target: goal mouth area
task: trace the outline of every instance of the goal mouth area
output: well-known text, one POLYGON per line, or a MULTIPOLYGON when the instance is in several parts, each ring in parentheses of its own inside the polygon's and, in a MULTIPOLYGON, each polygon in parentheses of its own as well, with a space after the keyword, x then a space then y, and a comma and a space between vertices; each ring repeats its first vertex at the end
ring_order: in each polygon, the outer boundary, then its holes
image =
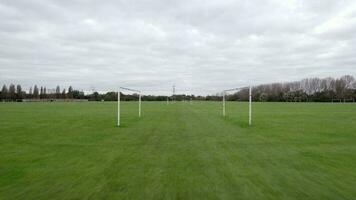
MULTIPOLYGON (((117 93, 117 126, 120 127, 121 123, 121 96, 125 97, 125 94, 121 92, 124 91, 128 91, 134 94, 130 96, 130 99, 133 95, 134 97, 137 95, 138 99, 138 116, 140 119, 141 115, 141 102, 142 92, 139 90, 137 90, 129 88, 123 87, 119 87, 119 89, 117 93)), ((134 101, 137 100, 136 98, 131 100, 134 101)), ((130 100, 126 99, 123 100, 128 101, 130 101, 131 99, 130 100)), ((128 94, 127 96, 129 96, 128 94)))
POLYGON ((242 90, 246 90, 246 91, 248 95, 249 107, 249 119, 248 117, 249 126, 253 125, 252 124, 252 86, 248 86, 250 87, 243 87, 228 89, 222 91, 222 113, 223 117, 226 117, 226 98, 227 94, 231 92, 236 91, 235 93, 237 93, 242 90))

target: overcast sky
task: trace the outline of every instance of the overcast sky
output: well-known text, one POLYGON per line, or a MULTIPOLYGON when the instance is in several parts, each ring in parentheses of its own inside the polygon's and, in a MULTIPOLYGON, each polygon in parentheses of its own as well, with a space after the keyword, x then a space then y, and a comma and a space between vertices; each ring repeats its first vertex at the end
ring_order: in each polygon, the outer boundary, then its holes
POLYGON ((246 0, 242 1, 218 0, 147 0, 143 1, 127 0, 107 0, 103 1, 87 0, 0 0, 0 84, 19 83, 26 89, 35 84, 51 87, 71 85, 78 89, 87 90, 94 87, 98 91, 114 90, 119 86, 141 89, 147 94, 171 94, 172 84, 176 85, 177 93, 210 94, 227 88, 281 81, 290 81, 308 77, 338 77, 345 74, 356 75, 356 1, 330 0, 246 0))

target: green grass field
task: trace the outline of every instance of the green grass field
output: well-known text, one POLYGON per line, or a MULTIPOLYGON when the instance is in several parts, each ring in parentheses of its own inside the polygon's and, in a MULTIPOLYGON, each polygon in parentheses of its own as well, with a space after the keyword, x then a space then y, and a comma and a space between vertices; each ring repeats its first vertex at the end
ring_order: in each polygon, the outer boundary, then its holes
POLYGON ((221 103, 215 102, 174 103, 167 106, 164 102, 143 102, 143 116, 139 120, 137 116, 137 102, 122 102, 122 127, 116 127, 116 103, 90 102, 86 103, 0 103, 0 199, 175 199, 352 199, 356 199, 356 104, 288 103, 253 103, 253 124, 250 128, 247 123, 247 103, 227 102, 227 118, 221 117, 221 103))

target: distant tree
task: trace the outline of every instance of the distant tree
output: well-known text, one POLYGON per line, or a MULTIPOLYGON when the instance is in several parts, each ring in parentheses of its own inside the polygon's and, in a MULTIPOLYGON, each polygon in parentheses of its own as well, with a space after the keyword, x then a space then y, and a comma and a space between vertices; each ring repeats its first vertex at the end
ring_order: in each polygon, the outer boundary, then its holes
POLYGON ((14 84, 10 84, 9 89, 9 98, 12 100, 16 100, 16 92, 15 85, 14 84))
POLYGON ((43 98, 46 99, 47 97, 47 90, 45 86, 43 89, 43 98))
POLYGON ((32 86, 31 88, 30 86, 29 92, 27 96, 27 98, 32 98, 33 94, 32 86))
POLYGON ((269 96, 265 93, 261 93, 259 97, 259 101, 263 101, 261 102, 266 101, 267 101, 268 97, 269 96))
POLYGON ((77 90, 73 90, 72 95, 73 93, 73 98, 76 99, 84 99, 85 97, 84 92, 77 90))
POLYGON ((101 100, 100 96, 98 92, 94 92, 92 95, 91 101, 92 100, 97 101, 101 100))
POLYGON ((21 85, 18 84, 16 87, 16 91, 17 99, 23 99, 22 89, 21 85))
POLYGON ((33 91, 33 98, 38 99, 39 97, 39 90, 37 86, 38 85, 35 85, 33 91))
POLYGON ((335 90, 337 98, 341 99, 344 98, 344 94, 346 87, 346 82, 345 82, 341 79, 337 79, 335 82, 335 90))
POLYGON ((40 99, 43 99, 43 87, 41 85, 40 90, 40 99))
POLYGON ((340 76, 340 80, 341 80, 345 83, 346 87, 346 88, 350 88, 352 87, 352 83, 356 80, 355 79, 353 76, 349 75, 345 75, 341 77, 340 76))
POLYGON ((60 88, 60 86, 57 86, 56 89, 56 98, 59 99, 61 95, 60 88))
POLYGON ((344 81, 345 87, 343 91, 343 95, 342 95, 345 101, 346 98, 347 99, 353 99, 353 92, 354 88, 353 87, 353 83, 355 82, 355 78, 353 76, 349 75, 345 75, 340 78, 340 81, 341 79, 343 83, 344 81))
POLYGON ((84 91, 80 91, 79 94, 79 99, 85 99, 86 98, 85 95, 84 91))
POLYGON ((116 101, 117 99, 117 92, 107 92, 104 96, 104 100, 107 101, 116 101))
POLYGON ((352 81, 351 88, 352 89, 354 89, 355 91, 356 87, 356 81, 354 81, 353 83, 352 81))
POLYGON ((6 100, 8 97, 8 89, 6 85, 4 84, 1 91, 1 95, 0 98, 4 100, 6 100))
POLYGON ((67 97, 71 99, 73 98, 73 90, 72 86, 69 86, 68 90, 67 97))
POLYGON ((61 98, 66 99, 67 95, 66 97, 66 89, 63 89, 62 93, 61 98))
POLYGON ((78 98, 81 99, 85 99, 86 97, 85 98, 85 94, 82 90, 81 92, 80 90, 78 98))

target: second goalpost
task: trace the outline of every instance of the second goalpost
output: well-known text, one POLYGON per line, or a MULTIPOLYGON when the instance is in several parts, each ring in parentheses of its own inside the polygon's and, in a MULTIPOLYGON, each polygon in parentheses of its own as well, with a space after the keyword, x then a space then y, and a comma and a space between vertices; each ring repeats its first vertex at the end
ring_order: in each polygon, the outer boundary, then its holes
MULTIPOLYGON (((222 92, 223 98, 223 108, 222 113, 225 118, 226 115, 226 93, 232 91, 238 91, 242 89, 247 89, 247 87, 243 87, 241 88, 236 88, 225 90, 222 92)), ((253 87, 249 86, 249 93, 248 97, 249 105, 249 114, 248 121, 249 125, 252 125, 252 88, 253 87)))
POLYGON ((141 117, 141 91, 123 87, 119 87, 117 100, 118 103, 117 108, 117 126, 120 126, 121 122, 120 120, 121 116, 121 110, 120 103, 121 105, 121 100, 120 96, 121 90, 125 90, 133 92, 137 92, 139 94, 139 98, 138 113, 138 117, 141 117))

